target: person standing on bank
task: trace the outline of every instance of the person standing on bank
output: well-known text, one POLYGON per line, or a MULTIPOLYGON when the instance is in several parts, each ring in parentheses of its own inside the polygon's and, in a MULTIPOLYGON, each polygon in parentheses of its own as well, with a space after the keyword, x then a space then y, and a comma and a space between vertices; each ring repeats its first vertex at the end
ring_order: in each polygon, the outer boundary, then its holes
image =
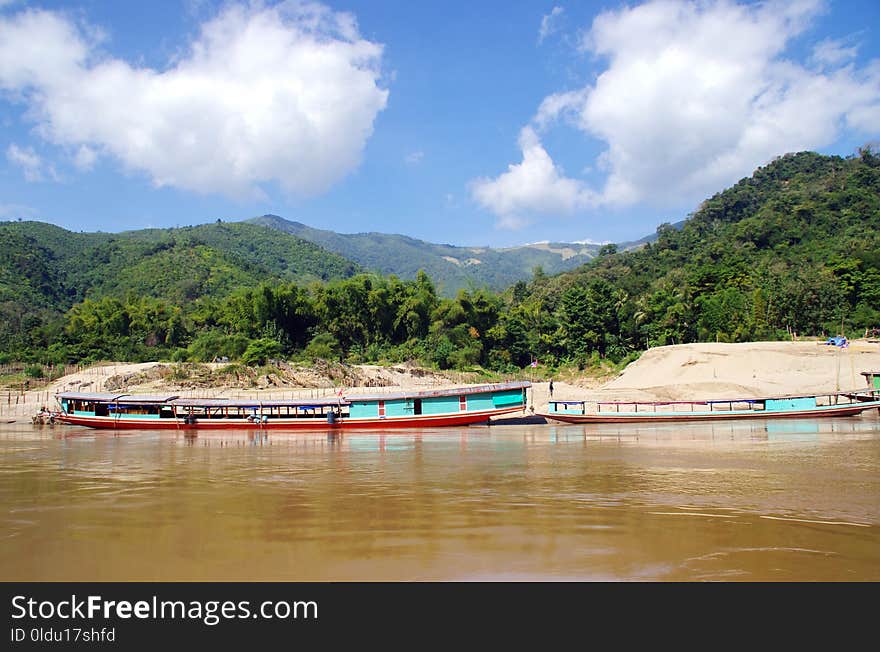
POLYGON ((549 382, 549 394, 552 399, 553 393, 553 379, 551 378, 549 382))

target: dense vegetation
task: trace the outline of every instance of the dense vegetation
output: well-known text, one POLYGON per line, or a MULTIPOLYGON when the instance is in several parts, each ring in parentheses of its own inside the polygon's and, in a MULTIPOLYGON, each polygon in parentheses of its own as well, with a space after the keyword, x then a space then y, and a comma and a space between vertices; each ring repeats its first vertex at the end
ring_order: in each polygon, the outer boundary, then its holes
POLYGON ((261 282, 306 282, 351 276, 361 269, 357 265, 304 240, 251 224, 218 222, 213 224, 173 229, 153 229, 115 234, 97 233, 75 233, 41 222, 0 222, 0 351, 16 358, 49 345, 61 343, 66 311, 88 299, 91 303, 109 298, 131 303, 152 302, 175 307, 178 313, 189 309, 203 297, 225 296, 237 288, 258 286, 261 282))
POLYGON ((637 250, 618 252, 613 245, 604 247, 592 262, 554 277, 537 268, 530 282, 520 281, 500 294, 484 289, 460 290, 454 298, 441 297, 429 275, 422 271, 410 280, 355 271, 355 266, 294 238, 303 255, 294 259, 276 233, 254 224, 227 224, 130 234, 74 234, 40 223, 0 224, 0 308, 3 318, 0 349, 5 357, 37 362, 170 359, 209 360, 223 356, 257 364, 278 356, 369 361, 417 360, 443 368, 481 366, 506 372, 527 366, 535 356, 547 365, 587 365, 599 359, 626 361, 648 346, 698 341, 740 341, 838 333, 857 334, 880 323, 880 156, 868 148, 847 159, 808 153, 785 155, 707 201, 678 229, 662 224, 654 241, 637 250), (327 267, 309 266, 312 252, 327 267))

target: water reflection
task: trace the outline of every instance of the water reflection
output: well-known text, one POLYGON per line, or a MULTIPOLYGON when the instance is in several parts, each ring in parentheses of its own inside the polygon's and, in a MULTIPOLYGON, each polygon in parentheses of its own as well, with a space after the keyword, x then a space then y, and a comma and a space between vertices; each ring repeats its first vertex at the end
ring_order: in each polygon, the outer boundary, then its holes
POLYGON ((776 438, 780 440, 816 440, 821 436, 837 435, 858 436, 862 434, 872 438, 878 426, 876 421, 853 419, 820 419, 814 420, 792 419, 788 420, 767 420, 700 422, 678 424, 670 423, 646 424, 641 423, 621 424, 551 425, 546 430, 547 436, 553 441, 569 441, 579 438, 594 440, 616 438, 621 440, 647 438, 654 441, 670 440, 678 442, 689 440, 695 441, 732 440, 746 439, 767 441, 776 438))
POLYGON ((286 434, 275 431, 169 432, 104 432, 73 428, 38 429, 9 425, 0 430, 1 578, 8 580, 410 580, 414 579, 787 580, 879 580, 880 569, 880 429, 876 418, 844 419, 667 424, 517 425, 454 429, 415 429, 390 432, 325 432, 286 434))

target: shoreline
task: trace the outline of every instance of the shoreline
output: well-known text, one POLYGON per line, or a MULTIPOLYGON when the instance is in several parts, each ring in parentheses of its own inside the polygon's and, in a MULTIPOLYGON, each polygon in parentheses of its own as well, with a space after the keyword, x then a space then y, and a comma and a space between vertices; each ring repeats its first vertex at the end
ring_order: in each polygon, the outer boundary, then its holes
MULTIPOLYGON (((864 371, 880 371, 880 342, 854 339, 846 349, 815 342, 694 343, 651 348, 609 382, 601 383, 587 375, 568 382, 554 378, 554 400, 659 401, 761 397, 825 393, 865 388, 864 371)), ((244 388, 230 383, 207 386, 189 386, 171 381, 174 363, 113 363, 96 365, 58 379, 41 388, 23 392, 8 390, 0 399, 0 423, 29 423, 43 405, 55 409, 55 392, 78 390, 89 392, 116 391, 138 394, 174 393, 184 396, 279 399, 335 396, 342 386, 347 393, 377 393, 486 383, 474 380, 474 374, 437 372, 409 366, 345 365, 341 377, 338 368, 291 367, 290 381, 300 384, 280 385, 281 379, 266 377, 260 387, 244 388)), ((529 407, 541 412, 550 398, 548 381, 533 382, 529 395, 529 407)), ((513 415, 498 422, 531 417, 531 409, 524 415, 513 415)), ((206 362, 205 367, 217 369, 226 365, 206 362)))

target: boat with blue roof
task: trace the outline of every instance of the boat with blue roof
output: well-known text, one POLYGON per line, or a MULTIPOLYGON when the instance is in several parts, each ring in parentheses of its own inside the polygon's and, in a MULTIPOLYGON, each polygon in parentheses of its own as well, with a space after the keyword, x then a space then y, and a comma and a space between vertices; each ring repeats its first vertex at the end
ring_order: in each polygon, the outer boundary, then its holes
POLYGON ((677 422, 742 419, 782 419, 854 416, 871 409, 880 409, 880 389, 862 389, 828 394, 802 395, 758 398, 715 399, 684 401, 616 401, 550 400, 547 412, 542 414, 544 418, 563 423, 622 423, 677 422))
POLYGON ((488 423, 491 418, 526 410, 529 380, 503 383, 392 393, 361 394, 311 399, 269 400, 220 398, 195 398, 169 394, 149 396, 123 393, 91 393, 61 392, 56 397, 61 409, 52 414, 53 421, 66 424, 111 429, 222 429, 324 430, 328 428, 353 429, 460 426, 488 423))

